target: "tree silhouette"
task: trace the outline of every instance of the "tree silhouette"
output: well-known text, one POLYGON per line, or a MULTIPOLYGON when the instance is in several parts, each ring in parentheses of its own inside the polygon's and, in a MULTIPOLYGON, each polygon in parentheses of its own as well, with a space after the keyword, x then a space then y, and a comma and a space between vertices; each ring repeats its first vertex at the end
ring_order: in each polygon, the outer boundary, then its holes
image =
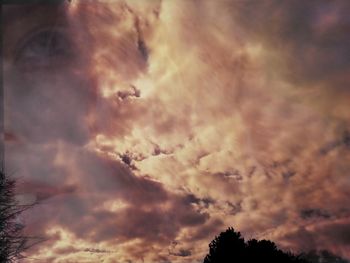
POLYGON ((266 240, 262 240, 260 241, 253 239, 246 242, 239 232, 235 232, 233 228, 229 228, 224 232, 223 232, 209 244, 209 254, 204 258, 204 263, 236 263, 261 262, 296 263, 307 263, 307 261, 298 256, 294 256, 293 254, 284 252, 278 248, 273 242, 266 240))
POLYGON ((14 262, 18 259, 23 257, 22 253, 27 249, 36 243, 40 239, 35 238, 26 237, 22 235, 22 231, 24 227, 24 225, 20 223, 18 219, 20 214, 24 211, 33 206, 34 204, 25 205, 21 205, 16 201, 15 196, 15 181, 8 178, 2 170, 0 170, 0 262, 14 262), (35 241, 31 242, 28 241, 35 241))
POLYGON ((209 254, 204 258, 204 263, 208 263, 221 262, 223 263, 228 262, 240 262, 244 259, 245 244, 244 240, 241 236, 240 232, 235 232, 233 228, 229 228, 224 232, 223 232, 217 237, 209 244, 209 254))

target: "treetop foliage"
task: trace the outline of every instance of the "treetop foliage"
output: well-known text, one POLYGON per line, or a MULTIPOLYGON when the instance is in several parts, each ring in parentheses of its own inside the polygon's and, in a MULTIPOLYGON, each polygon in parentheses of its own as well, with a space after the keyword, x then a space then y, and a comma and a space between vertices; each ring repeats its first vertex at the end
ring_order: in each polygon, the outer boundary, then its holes
POLYGON ((15 190, 16 184, 15 180, 9 179, 1 169, 0 172, 0 263, 14 262, 18 259, 23 257, 22 253, 27 249, 35 243, 30 244, 29 240, 33 241, 38 239, 23 236, 22 232, 24 225, 20 223, 19 217, 21 213, 34 205, 34 204, 25 205, 21 205, 16 201, 15 196, 15 190))
POLYGON ((288 252, 284 252, 278 248, 274 243, 268 240, 260 240, 252 239, 246 242, 239 232, 235 232, 234 228, 229 228, 224 232, 223 232, 212 241, 209 245, 209 254, 204 258, 204 263, 247 263, 266 262, 273 263, 271 262, 286 263, 305 263, 309 262, 300 257, 288 252))

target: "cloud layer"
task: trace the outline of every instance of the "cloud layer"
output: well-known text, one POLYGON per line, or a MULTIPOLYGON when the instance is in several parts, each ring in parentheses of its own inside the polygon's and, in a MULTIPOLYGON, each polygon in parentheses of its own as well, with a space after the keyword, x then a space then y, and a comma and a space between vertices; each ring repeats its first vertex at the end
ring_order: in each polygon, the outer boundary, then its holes
MULTIPOLYGON (((37 200, 42 203, 24 217, 28 232, 48 237, 48 241, 32 249, 33 257, 51 262, 201 262, 213 237, 228 226, 233 226, 248 238, 270 238, 284 248, 296 250, 327 249, 341 256, 349 258, 349 178, 349 91, 347 87, 349 67, 349 38, 346 33, 350 25, 347 15, 350 7, 346 1, 309 1, 305 2, 257 1, 142 1, 73 1, 69 4, 40 6, 49 16, 29 16, 25 25, 42 25, 54 32, 54 43, 39 42, 42 33, 35 31, 23 39, 17 36, 27 32, 13 33, 21 22, 6 24, 4 75, 6 144, 5 149, 6 168, 19 178, 19 198, 24 201, 37 200), (12 44, 19 42, 20 51, 13 51, 12 44), (47 44, 51 52, 43 51, 47 44)), ((8 6, 4 11, 16 10, 24 7, 8 6)))

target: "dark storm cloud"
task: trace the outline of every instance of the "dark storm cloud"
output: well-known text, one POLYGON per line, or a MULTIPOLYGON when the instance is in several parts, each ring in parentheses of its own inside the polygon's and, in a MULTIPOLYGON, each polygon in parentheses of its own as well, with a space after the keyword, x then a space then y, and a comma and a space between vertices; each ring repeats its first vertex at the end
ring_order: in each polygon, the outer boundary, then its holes
POLYGON ((182 249, 181 248, 178 252, 174 252, 169 254, 175 256, 180 257, 187 257, 191 255, 192 254, 190 250, 182 249))
POLYGON ((338 223, 332 224, 327 225, 319 230, 321 234, 326 236, 328 237, 330 242, 333 242, 333 244, 346 245, 344 246, 350 247, 350 224, 349 220, 345 220, 338 223))
POLYGON ((325 222, 317 221, 304 227, 300 227, 294 231, 289 233, 284 237, 285 241, 292 242, 294 248, 300 251, 304 251, 306 252, 314 249, 319 250, 327 249, 338 255, 342 256, 346 258, 348 255, 348 250, 350 246, 350 241, 349 237, 350 231, 350 226, 348 218, 341 219, 329 220, 325 222))
MULTIPOLYGON (((288 1, 284 2, 271 0, 272 1, 246 1, 232 2, 232 12, 235 14, 236 20, 242 28, 242 34, 249 34, 249 37, 262 42, 280 51, 287 56, 287 66, 293 66, 286 73, 290 77, 297 81, 317 81, 326 80, 333 75, 345 73, 349 70, 350 52, 349 48, 350 40, 348 33, 350 26, 350 20, 348 16, 350 9, 350 4, 346 1, 288 1)), ((337 89, 343 89, 340 85, 337 89)))
POLYGON ((6 156, 5 154, 6 166, 6 170, 17 179, 20 187, 23 182, 24 186, 24 189, 27 182, 41 183, 46 184, 49 186, 62 186, 69 175, 67 173, 67 167, 62 164, 52 164, 52 161, 60 156, 61 152, 57 145, 31 145, 31 146, 18 143, 9 143, 5 145, 6 156))
POLYGON ((98 96, 97 102, 92 113, 94 121, 94 132, 97 134, 102 134, 108 138, 119 138, 129 134, 132 130, 135 121, 145 110, 144 106, 137 101, 130 100, 125 98, 121 99, 121 94, 125 94, 123 95, 130 92, 126 90, 119 91, 117 95, 107 99, 98 96))
POLYGON ((61 195, 73 193, 77 190, 75 186, 73 185, 69 185, 61 187, 55 187, 51 185, 46 185, 42 183, 39 182, 37 183, 33 181, 29 181, 22 184, 17 185, 17 191, 20 195, 21 192, 25 193, 29 193, 33 194, 38 202, 40 202, 53 197, 57 195, 61 195))
POLYGON ((74 236, 94 243, 103 242, 121 243, 134 239, 141 239, 150 244, 166 242, 175 239, 179 231, 184 227, 195 227, 203 224, 208 220, 209 215, 195 210, 192 205, 193 199, 182 195, 168 192, 163 185, 148 178, 134 175, 128 167, 122 163, 105 157, 83 151, 75 151, 68 147, 64 152, 69 153, 65 158, 73 162, 65 173, 68 175, 60 184, 65 185, 70 181, 80 180, 77 186, 51 187, 36 185, 29 186, 25 189, 36 195, 38 199, 45 199, 45 202, 34 209, 35 213, 28 213, 27 219, 31 229, 41 225, 42 231, 51 227, 60 226, 70 231, 74 236), (103 204, 107 201, 121 201, 122 206, 115 211, 107 210, 103 204), (71 173, 80 166, 79 172, 71 173))
POLYGON ((116 239, 123 241, 137 238, 141 238, 147 242, 156 243, 168 242, 176 237, 179 230, 184 226, 193 225, 199 225, 205 220, 205 216, 198 214, 194 211, 185 212, 185 209, 191 209, 188 206, 184 208, 174 206, 172 211, 159 209, 159 207, 150 207, 146 210, 139 209, 135 207, 131 207, 120 211, 112 216, 110 221, 103 220, 104 224, 100 225, 95 229, 96 233, 93 241, 112 240, 116 239), (183 217, 191 217, 193 220, 189 222, 183 217), (194 219, 196 219, 196 223, 194 223, 194 219), (170 219, 172 223, 169 224, 170 219))
MULTIPOLYGON (((25 143, 46 143, 60 140, 79 145, 85 144, 88 140, 90 127, 87 121, 91 107, 96 98, 95 90, 91 84, 91 80, 81 76, 86 68, 70 34, 63 8, 59 8, 54 5, 48 5, 39 9, 34 9, 39 13, 35 15, 27 15, 4 26, 4 77, 5 131, 14 136, 19 141, 25 143)), ((17 12, 25 10, 27 5, 21 5, 16 7, 17 12)), ((5 13, 13 6, 3 8, 5 13)))
POLYGON ((186 203, 193 203, 199 205, 205 205, 203 206, 208 207, 210 205, 215 203, 215 200, 214 200, 210 198, 199 198, 197 197, 193 194, 188 194, 183 198, 183 202, 186 203))
POLYGON ((205 224, 203 224, 193 231, 188 241, 192 242, 200 240, 210 240, 210 238, 215 236, 216 234, 221 232, 224 228, 225 227, 223 221, 219 219, 210 219, 212 220, 208 220, 205 224))
POLYGON ((328 212, 320 210, 321 209, 305 209, 300 212, 300 214, 301 218, 306 219, 314 218, 315 217, 319 217, 324 218, 326 219, 331 217, 331 216, 328 212))

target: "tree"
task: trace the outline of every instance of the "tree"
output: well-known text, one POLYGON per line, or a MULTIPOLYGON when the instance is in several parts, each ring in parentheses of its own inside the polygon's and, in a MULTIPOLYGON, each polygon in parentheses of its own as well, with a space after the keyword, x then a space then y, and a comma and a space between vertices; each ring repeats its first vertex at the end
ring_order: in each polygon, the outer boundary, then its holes
POLYGON ((275 262, 282 263, 307 263, 307 261, 290 253, 283 252, 282 250, 278 249, 274 242, 266 240, 260 240, 260 241, 253 239, 246 242, 239 232, 235 232, 233 228, 229 228, 224 232, 223 232, 209 244, 209 254, 204 258, 204 263, 234 263, 267 262, 271 263, 275 262))
POLYGON ((0 172, 0 262, 15 262, 16 259, 23 257, 22 252, 23 252, 34 244, 35 242, 30 244, 29 240, 37 240, 34 238, 26 237, 22 235, 22 231, 24 227, 23 224, 19 223, 19 215, 24 211, 35 204, 21 205, 16 201, 15 196, 15 188, 16 184, 14 180, 9 179, 1 169, 0 172))
POLYGON ((239 262, 243 260, 244 256, 245 244, 244 240, 241 236, 240 232, 235 232, 233 228, 229 228, 224 232, 223 232, 217 237, 209 244, 209 254, 204 258, 204 263, 211 263, 218 262, 222 263, 231 262, 239 262))

